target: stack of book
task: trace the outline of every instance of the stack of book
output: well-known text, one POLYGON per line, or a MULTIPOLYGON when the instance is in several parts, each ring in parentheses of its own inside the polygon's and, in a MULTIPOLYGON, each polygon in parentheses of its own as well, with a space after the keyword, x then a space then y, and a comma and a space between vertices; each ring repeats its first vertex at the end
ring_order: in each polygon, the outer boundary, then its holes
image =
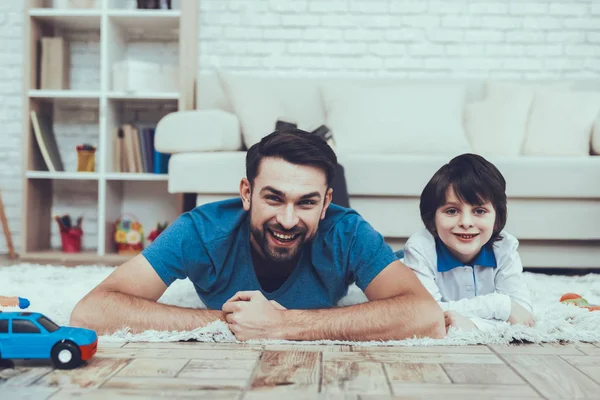
POLYGON ((116 131, 114 137, 113 168, 115 172, 164 174, 168 173, 168 162, 171 154, 160 153, 154 149, 154 141, 155 129, 148 127, 137 127, 131 124, 122 124, 116 131))

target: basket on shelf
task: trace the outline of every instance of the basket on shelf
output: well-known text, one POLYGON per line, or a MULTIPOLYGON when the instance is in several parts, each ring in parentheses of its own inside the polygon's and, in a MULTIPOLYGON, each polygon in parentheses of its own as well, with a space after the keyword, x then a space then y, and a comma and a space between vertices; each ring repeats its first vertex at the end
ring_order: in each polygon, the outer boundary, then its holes
POLYGON ((130 218, 120 218, 115 223, 115 228, 114 239, 118 255, 136 255, 142 252, 144 236, 142 224, 134 217, 130 218))

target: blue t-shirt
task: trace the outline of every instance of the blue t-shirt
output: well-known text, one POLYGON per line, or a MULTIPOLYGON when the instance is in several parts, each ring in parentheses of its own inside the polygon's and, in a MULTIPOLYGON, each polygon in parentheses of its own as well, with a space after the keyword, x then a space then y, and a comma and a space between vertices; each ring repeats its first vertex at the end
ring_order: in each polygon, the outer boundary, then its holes
POLYGON ((202 301, 209 309, 221 309, 223 304, 238 291, 259 290, 270 300, 275 300, 285 307, 292 309, 310 309, 332 307, 345 295, 350 284, 355 282, 363 291, 384 268, 397 259, 381 235, 354 210, 330 205, 324 219, 320 221, 315 238, 301 250, 298 263, 291 274, 279 288, 272 292, 262 290, 255 272, 251 254, 249 214, 243 210, 241 199, 237 198, 203 205, 183 214, 141 253, 149 262, 167 286, 177 279, 189 278, 202 301))

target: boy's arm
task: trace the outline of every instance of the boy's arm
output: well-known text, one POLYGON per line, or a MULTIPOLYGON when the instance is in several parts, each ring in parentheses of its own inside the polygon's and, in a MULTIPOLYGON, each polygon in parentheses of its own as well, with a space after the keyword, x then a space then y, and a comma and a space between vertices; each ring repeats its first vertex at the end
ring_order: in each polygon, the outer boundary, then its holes
POLYGON ((478 317, 484 319, 496 319, 504 321, 508 320, 511 313, 511 301, 510 297, 502 293, 494 293, 478 296, 468 299, 462 299, 454 301, 442 301, 442 296, 439 288, 436 282, 436 277, 432 263, 420 250, 408 245, 405 248, 404 263, 412 269, 420 281, 438 303, 443 311, 455 311, 467 317, 478 317))
POLYGON ((271 303, 259 292, 240 292, 222 306, 230 328, 239 340, 257 339, 318 340, 352 340, 357 341, 380 340, 398 340, 416 336, 420 337, 427 336, 441 339, 445 334, 444 316, 440 308, 418 280, 412 271, 399 261, 394 261, 378 274, 366 288, 365 293, 370 301, 362 304, 339 308, 312 310, 281 310, 271 303))
POLYGON ((140 332, 148 329, 163 330, 191 330, 205 325, 218 319, 225 320, 222 311, 190 309, 156 303, 167 287, 143 255, 138 255, 116 269, 102 282, 81 300, 76 305, 71 315, 70 325, 85 327, 96 330, 99 334, 111 333, 128 326, 132 332, 140 332))

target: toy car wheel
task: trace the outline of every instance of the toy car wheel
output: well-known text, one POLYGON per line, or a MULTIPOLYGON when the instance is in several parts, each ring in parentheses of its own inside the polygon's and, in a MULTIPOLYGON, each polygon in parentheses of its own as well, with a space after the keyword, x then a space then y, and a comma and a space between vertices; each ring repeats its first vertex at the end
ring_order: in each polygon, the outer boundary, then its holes
POLYGON ((79 349, 75 344, 71 342, 66 341, 57 343, 53 348, 51 352, 51 357, 54 364, 56 368, 61 369, 70 369, 78 367, 82 362, 81 357, 81 353, 79 349))

